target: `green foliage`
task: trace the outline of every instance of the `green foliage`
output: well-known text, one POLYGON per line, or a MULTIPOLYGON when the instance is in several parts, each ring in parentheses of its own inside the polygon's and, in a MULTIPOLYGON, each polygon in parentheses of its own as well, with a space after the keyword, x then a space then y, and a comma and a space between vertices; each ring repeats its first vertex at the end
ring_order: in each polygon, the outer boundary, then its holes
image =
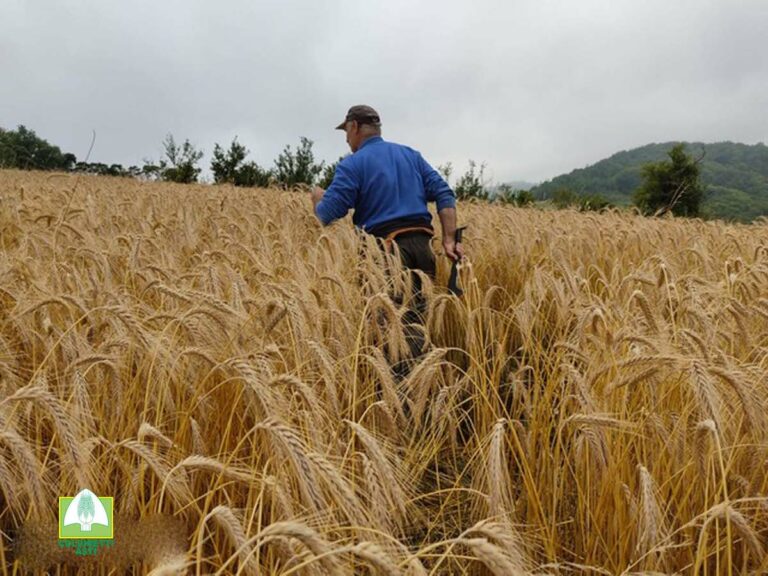
POLYGON ((0 168, 13 168, 29 170, 61 170, 65 171, 72 170, 76 163, 76 155, 69 153, 62 153, 59 147, 51 145, 45 140, 37 136, 33 130, 29 130, 24 125, 19 125, 16 130, 4 130, 0 128, 0 168))
POLYGON ((152 161, 144 159, 144 164, 141 168, 140 173, 140 177, 145 180, 156 181, 162 179, 163 171, 163 167, 159 164, 154 164, 152 161))
POLYGON ((578 200, 578 206, 580 211, 600 211, 613 206, 611 202, 603 196, 599 194, 587 194, 589 195, 580 196, 578 200))
POLYGON ((564 187, 562 187, 555 190, 552 195, 552 202, 557 208, 562 209, 577 205, 579 201, 579 195, 571 189, 564 187))
MULTIPOLYGON (((768 214, 768 195, 758 196, 745 191, 722 186, 709 185, 707 189, 707 197, 702 206, 702 216, 709 218, 716 217, 733 221, 749 222, 761 216, 768 214)), ((764 192, 768 192, 767 187, 764 192)))
POLYGON ((75 172, 102 176, 129 177, 138 178, 141 174, 141 169, 136 166, 132 166, 125 168, 120 164, 113 164, 109 165, 102 163, 77 162, 73 170, 75 172))
POLYGON ((553 192, 551 200, 554 206, 559 209, 571 208, 575 208, 581 211, 598 211, 614 206, 609 200, 600 194, 587 194, 583 195, 565 187, 560 187, 553 192))
MULTIPOLYGON (((730 142, 721 142, 712 144, 690 143, 691 149, 703 149, 706 154, 700 164, 701 172, 701 183, 707 188, 707 195, 702 199, 700 213, 705 216, 731 219, 748 222, 759 216, 768 214, 768 146, 763 144, 749 145, 730 142)), ((555 190, 562 187, 568 188, 580 194, 599 194, 615 205, 627 205, 631 203, 632 193, 643 184, 642 168, 645 164, 668 160, 667 153, 676 143, 651 144, 631 150, 620 152, 591 166, 562 175, 530 189, 538 199, 551 198, 555 190)))
POLYGON ((454 190, 457 199, 462 200, 474 199, 481 200, 488 200, 490 196, 484 176, 484 172, 486 166, 484 162, 478 167, 474 160, 469 160, 469 169, 457 181, 454 190))
POLYGON ((516 190, 515 204, 518 206, 526 206, 534 204, 535 199, 532 193, 528 190, 516 190))
POLYGON ((262 168, 255 161, 250 161, 244 163, 239 169, 235 178, 234 185, 244 187, 267 187, 273 182, 273 173, 271 170, 262 168))
POLYGON ((528 190, 515 190, 511 184, 500 184, 497 188, 494 200, 504 204, 510 204, 521 207, 531 205, 534 203, 534 196, 528 190))
POLYGON ((445 164, 437 166, 436 170, 444 179, 450 186, 450 179, 453 172, 453 166, 451 162, 448 162, 445 164))
POLYGON ((685 153, 685 145, 681 143, 676 145, 668 152, 669 160, 646 164, 642 169, 643 183, 634 194, 633 199, 636 205, 646 214, 660 214, 670 211, 677 216, 689 216, 694 217, 699 215, 701 201, 704 194, 704 188, 700 182, 700 169, 697 161, 685 153))
POLYGON ((166 137, 163 143, 166 159, 161 160, 159 166, 161 179, 168 181, 180 183, 196 183, 201 169, 196 165, 203 156, 203 152, 198 150, 186 139, 182 145, 177 144, 173 136, 169 133, 166 137))
MULTIPOLYGON (((647 175, 658 181, 664 179, 662 174, 643 167, 652 163, 674 163, 667 153, 675 143, 649 145, 616 154, 589 167, 573 171, 531 188, 529 193, 513 189, 529 185, 515 182, 507 188, 502 183, 492 195, 484 178, 485 165, 470 161, 469 170, 459 178, 454 187, 457 198, 491 200, 522 205, 530 204, 532 199, 551 200, 556 207, 572 206, 582 210, 599 210, 608 206, 629 204, 635 191, 644 186, 647 175)), ((706 197, 700 196, 698 213, 703 216, 747 222, 768 214, 768 147, 763 144, 749 145, 727 142, 694 145, 707 152, 699 165, 701 186, 707 189, 706 197)), ((164 142, 165 158, 157 163, 146 159, 141 167, 93 162, 78 162, 74 154, 66 153, 37 136, 34 131, 21 125, 15 130, 0 129, 0 168, 7 168, 72 171, 89 174, 182 182, 196 182, 201 171, 197 164, 204 155, 187 141, 179 146, 169 133, 164 142)), ((235 139, 227 150, 216 144, 211 167, 215 182, 226 182, 239 186, 267 186, 276 181, 286 187, 317 182, 326 189, 332 181, 338 161, 329 165, 315 162, 311 141, 303 137, 296 151, 287 146, 277 159, 273 171, 245 159, 249 151, 235 139)), ((693 214, 686 201, 695 201, 701 190, 696 188, 685 192, 675 204, 673 212, 693 214)), ((436 168, 450 186, 455 167, 449 162, 436 168)), ((638 193, 640 202, 646 202, 647 191, 638 193)))
POLYGON ((301 143, 294 153, 288 144, 275 161, 274 175, 277 183, 286 188, 291 188, 300 184, 313 185, 317 177, 323 170, 324 162, 316 163, 312 149, 313 141, 301 136, 301 143))
POLYGON ((218 143, 215 144, 211 165, 211 169, 216 184, 227 183, 243 187, 251 187, 256 186, 265 187, 269 185, 272 177, 272 172, 262 168, 253 161, 246 162, 244 161, 249 152, 242 144, 238 143, 235 136, 228 150, 224 151, 218 143))
POLYGON ((336 168, 340 162, 345 158, 342 155, 337 161, 325 166, 320 177, 318 184, 321 188, 326 189, 330 186, 335 176, 335 172, 336 168))
POLYGON ((218 184, 225 183, 234 184, 238 171, 249 151, 241 144, 237 142, 237 137, 235 137, 226 153, 219 144, 215 143, 210 167, 214 178, 214 182, 218 184))

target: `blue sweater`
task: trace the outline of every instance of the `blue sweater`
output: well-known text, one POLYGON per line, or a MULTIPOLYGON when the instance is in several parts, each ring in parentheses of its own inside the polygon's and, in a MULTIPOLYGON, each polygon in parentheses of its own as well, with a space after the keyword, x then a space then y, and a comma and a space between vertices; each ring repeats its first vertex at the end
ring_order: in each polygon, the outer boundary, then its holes
POLYGON ((380 230, 393 221, 430 224, 432 218, 427 208, 427 202, 436 202, 438 212, 447 207, 455 207, 455 195, 443 178, 424 159, 420 153, 406 146, 384 141, 380 136, 366 139, 356 153, 345 158, 337 165, 333 181, 316 207, 316 213, 321 222, 325 225, 345 216, 350 209, 354 209, 353 224, 369 232, 380 230))

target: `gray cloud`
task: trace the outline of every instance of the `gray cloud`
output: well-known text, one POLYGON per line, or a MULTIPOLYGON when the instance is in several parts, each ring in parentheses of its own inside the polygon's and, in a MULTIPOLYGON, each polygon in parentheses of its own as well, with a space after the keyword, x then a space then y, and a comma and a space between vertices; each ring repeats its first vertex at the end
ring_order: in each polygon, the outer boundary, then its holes
POLYGON ((434 165, 452 161, 461 171, 469 158, 487 162, 493 179, 545 179, 598 160, 618 150, 670 139, 758 142, 767 140, 768 60, 763 56, 768 18, 768 3, 761 0, 643 1, 564 0, 379 2, 342 0, 293 2, 232 0, 218 3, 185 1, 107 3, 94 1, 3 0, 0 15, 0 126, 12 127, 22 122, 61 147, 84 157, 93 128, 98 134, 92 160, 138 165, 144 157, 160 157, 162 137, 169 131, 206 149, 206 165, 215 141, 226 145, 236 134, 251 150, 253 159, 268 165, 284 145, 306 136, 315 141, 318 155, 331 161, 347 151, 342 133, 333 130, 351 104, 369 103, 381 111, 386 137, 419 148, 434 165))

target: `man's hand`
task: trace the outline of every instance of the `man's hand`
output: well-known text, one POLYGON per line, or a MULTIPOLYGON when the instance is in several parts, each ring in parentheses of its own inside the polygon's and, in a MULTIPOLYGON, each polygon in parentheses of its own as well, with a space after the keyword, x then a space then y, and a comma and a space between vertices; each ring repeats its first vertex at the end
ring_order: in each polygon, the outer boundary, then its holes
POLYGON ((464 256, 464 251, 462 243, 456 243, 454 239, 447 237, 443 237, 443 246, 446 255, 449 259, 453 261, 457 261, 461 260, 464 256))
POLYGON ((455 207, 446 207, 438 212, 442 227, 442 243, 446 255, 451 261, 456 262, 460 260, 464 257, 464 250, 461 242, 456 242, 456 235, 457 231, 456 220, 456 211, 455 207))
POLYGON ((325 191, 322 187, 316 186, 310 193, 313 204, 314 209, 322 199, 325 191))

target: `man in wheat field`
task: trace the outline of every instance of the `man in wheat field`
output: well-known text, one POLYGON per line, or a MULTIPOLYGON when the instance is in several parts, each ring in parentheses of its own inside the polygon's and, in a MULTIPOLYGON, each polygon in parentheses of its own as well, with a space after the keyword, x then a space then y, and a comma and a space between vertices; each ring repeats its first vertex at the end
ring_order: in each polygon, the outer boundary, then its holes
MULTIPOLYGON (((446 256, 453 261, 463 258, 463 246, 455 241, 456 221, 455 195, 445 180, 424 159, 420 153, 409 147, 385 141, 381 138, 381 122, 379 114, 370 106, 358 105, 350 108, 344 120, 336 129, 345 130, 347 142, 352 153, 337 164, 334 179, 326 191, 316 186, 311 196, 317 216, 324 226, 344 216, 354 208, 353 222, 358 228, 380 239, 383 247, 390 252, 396 242, 403 266, 408 269, 421 271, 434 280, 437 266, 430 242, 434 232, 427 202, 435 202, 442 229, 442 243, 446 256)), ((421 280, 416 273, 412 273, 413 305, 404 315, 405 326, 423 323, 426 305, 421 292, 421 280)), ((412 358, 421 355, 424 339, 420 331, 407 330, 406 335, 412 358)), ((409 363, 400 363, 394 370, 401 376, 410 369, 409 363)))

